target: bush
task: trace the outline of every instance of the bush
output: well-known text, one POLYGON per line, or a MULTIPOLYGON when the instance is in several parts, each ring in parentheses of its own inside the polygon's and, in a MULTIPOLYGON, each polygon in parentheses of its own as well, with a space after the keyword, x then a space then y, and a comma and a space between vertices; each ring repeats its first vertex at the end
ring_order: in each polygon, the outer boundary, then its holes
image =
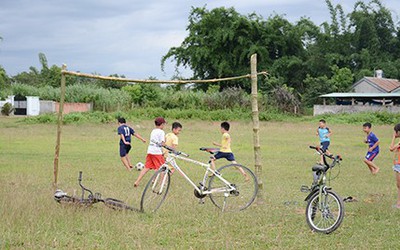
POLYGON ((5 103, 1 109, 1 114, 7 116, 9 116, 14 110, 13 106, 11 105, 13 104, 6 102, 8 103, 5 103))

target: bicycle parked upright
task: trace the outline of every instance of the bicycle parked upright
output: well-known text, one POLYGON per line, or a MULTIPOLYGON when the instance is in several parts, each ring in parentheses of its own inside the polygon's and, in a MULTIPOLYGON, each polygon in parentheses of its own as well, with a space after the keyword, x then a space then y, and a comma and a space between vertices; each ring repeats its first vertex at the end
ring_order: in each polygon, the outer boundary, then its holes
POLYGON ((342 159, 339 155, 335 156, 329 155, 319 147, 310 146, 311 149, 315 149, 323 158, 323 164, 318 164, 312 167, 314 180, 310 188, 306 186, 301 187, 301 192, 309 192, 308 196, 304 199, 307 201, 306 214, 306 220, 308 224, 313 231, 320 232, 328 234, 336 230, 342 222, 344 217, 344 206, 342 198, 326 184, 327 174, 328 171, 338 165, 342 159), (333 160, 330 164, 328 163, 326 158, 333 160))

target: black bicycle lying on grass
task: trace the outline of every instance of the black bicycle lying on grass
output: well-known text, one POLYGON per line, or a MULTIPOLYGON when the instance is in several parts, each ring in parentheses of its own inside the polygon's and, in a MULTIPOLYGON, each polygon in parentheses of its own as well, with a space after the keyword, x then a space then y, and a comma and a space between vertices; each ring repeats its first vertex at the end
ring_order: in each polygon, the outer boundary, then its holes
POLYGON ((58 203, 63 204, 71 204, 85 206, 87 207, 100 202, 105 204, 106 206, 116 210, 127 210, 138 211, 138 210, 126 204, 122 201, 117 199, 111 198, 102 199, 101 194, 99 193, 94 193, 82 184, 82 170, 79 173, 78 181, 82 191, 81 197, 66 195, 68 194, 59 189, 54 193, 54 198, 58 203))

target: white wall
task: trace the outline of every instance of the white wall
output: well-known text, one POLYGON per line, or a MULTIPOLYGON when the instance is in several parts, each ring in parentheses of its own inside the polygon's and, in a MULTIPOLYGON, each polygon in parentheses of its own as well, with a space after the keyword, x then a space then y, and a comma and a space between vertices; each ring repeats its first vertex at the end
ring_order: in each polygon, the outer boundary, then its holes
POLYGON ((27 100, 27 115, 30 116, 35 116, 39 115, 40 111, 40 106, 39 97, 35 96, 26 96, 27 100))

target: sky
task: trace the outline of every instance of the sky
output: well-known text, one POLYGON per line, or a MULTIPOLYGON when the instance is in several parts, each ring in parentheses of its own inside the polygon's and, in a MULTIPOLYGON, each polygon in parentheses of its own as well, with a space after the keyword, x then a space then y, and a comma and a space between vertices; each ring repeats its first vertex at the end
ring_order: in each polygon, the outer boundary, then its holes
MULTIPOLYGON (((29 71, 30 66, 41 68, 38 57, 39 53, 45 53, 49 66, 67 64, 68 70, 105 75, 115 74, 124 75, 129 78, 138 79, 146 79, 150 76, 166 80, 171 79, 175 74, 174 62, 167 62, 165 71, 161 71, 161 57, 167 53, 170 48, 179 46, 187 35, 188 17, 192 7, 205 7, 210 10, 219 7, 234 7, 236 11, 244 15, 255 13, 266 18, 275 14, 284 15, 290 22, 296 22, 302 17, 308 17, 317 25, 329 20, 330 16, 324 0, 208 0, 89 0, 0 0, 0 38, 0 64, 6 71, 8 75, 12 76, 24 71, 29 71)), ((395 21, 399 22, 400 6, 400 0, 382 0, 383 4, 392 11, 395 21)), ((356 0, 331 0, 334 5, 341 4, 346 13, 351 12, 356 0)), ((191 78, 191 71, 187 69, 181 69, 182 77, 191 78)))

